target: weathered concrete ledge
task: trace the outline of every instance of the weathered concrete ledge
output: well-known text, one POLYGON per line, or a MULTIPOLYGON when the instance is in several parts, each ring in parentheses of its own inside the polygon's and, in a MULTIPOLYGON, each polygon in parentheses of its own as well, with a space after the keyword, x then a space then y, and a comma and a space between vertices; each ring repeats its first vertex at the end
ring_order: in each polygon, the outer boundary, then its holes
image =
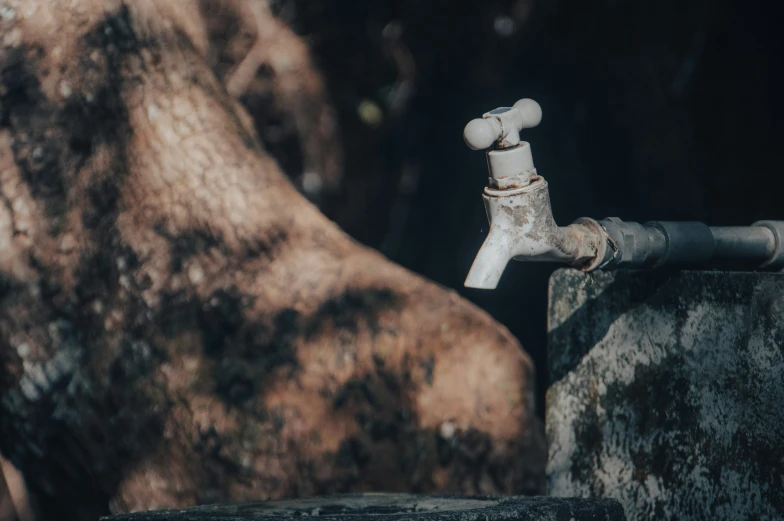
POLYGON ((489 521, 622 521, 626 519, 618 501, 610 500, 538 497, 466 497, 399 494, 356 494, 291 500, 264 501, 197 507, 181 510, 144 512, 103 518, 103 521, 238 521, 243 519, 257 521, 280 521, 284 519, 300 517, 317 517, 323 521, 357 521, 363 519, 378 521, 489 521))
POLYGON ((548 474, 549 493, 556 496, 599 496, 619 499, 629 520, 700 520, 779 519, 784 517, 784 274, 709 272, 628 272, 584 274, 573 270, 559 270, 551 278, 549 317, 549 365, 553 383, 547 394, 546 428, 549 447, 548 474))

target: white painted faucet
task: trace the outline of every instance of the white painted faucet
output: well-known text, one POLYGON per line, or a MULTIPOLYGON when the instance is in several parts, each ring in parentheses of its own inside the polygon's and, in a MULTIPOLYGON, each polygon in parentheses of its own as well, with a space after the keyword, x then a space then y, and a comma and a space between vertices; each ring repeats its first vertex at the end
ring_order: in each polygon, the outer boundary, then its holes
POLYGON ((512 107, 497 108, 468 123, 463 131, 466 145, 475 150, 487 149, 489 180, 483 194, 490 230, 471 267, 464 286, 472 288, 495 289, 509 260, 561 262, 585 271, 623 267, 658 267, 666 265, 703 265, 717 260, 732 261, 755 268, 778 269, 784 267, 784 221, 760 221, 748 227, 711 227, 699 222, 672 222, 654 221, 643 224, 610 218, 599 221, 589 218, 581 218, 566 227, 559 227, 553 218, 547 182, 537 174, 533 161, 530 144, 520 139, 519 131, 538 125, 542 117, 541 107, 534 100, 522 99, 512 107))

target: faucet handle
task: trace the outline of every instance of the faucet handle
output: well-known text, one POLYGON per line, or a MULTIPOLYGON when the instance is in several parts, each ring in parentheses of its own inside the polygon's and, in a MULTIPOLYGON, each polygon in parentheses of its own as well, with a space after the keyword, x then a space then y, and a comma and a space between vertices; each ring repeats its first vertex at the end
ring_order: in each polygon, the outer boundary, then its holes
POLYGON ((535 127, 541 122, 542 114, 542 109, 536 101, 526 98, 516 102, 513 107, 500 107, 484 114, 482 118, 478 118, 471 121, 466 125, 463 135, 466 143, 472 150, 482 150, 490 147, 495 143, 501 148, 514 147, 520 143, 519 131, 523 129, 535 127))

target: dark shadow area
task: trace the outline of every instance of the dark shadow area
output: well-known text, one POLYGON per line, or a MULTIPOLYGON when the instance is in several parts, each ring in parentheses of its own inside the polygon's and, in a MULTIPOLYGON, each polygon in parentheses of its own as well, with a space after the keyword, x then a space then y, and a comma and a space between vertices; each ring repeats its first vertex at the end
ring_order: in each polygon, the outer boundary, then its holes
POLYGON ((546 380, 546 290, 552 266, 510 264, 496 292, 465 291, 463 281, 488 228, 480 196, 487 177, 484 154, 468 150, 461 137, 464 124, 486 111, 527 96, 540 102, 544 113, 543 124, 522 134, 531 144, 537 171, 549 181, 555 219, 562 226, 581 216, 600 218, 615 216, 628 220, 699 220, 714 225, 747 225, 758 219, 781 219, 783 215, 777 143, 784 137, 782 101, 784 41, 778 24, 780 7, 773 2, 703 1, 582 2, 561 0, 418 1, 374 2, 276 2, 277 13, 310 42, 337 109, 347 169, 340 193, 323 203, 324 211, 360 241, 377 248, 393 260, 465 295, 509 327, 532 356, 538 369, 538 408, 542 412, 546 380))

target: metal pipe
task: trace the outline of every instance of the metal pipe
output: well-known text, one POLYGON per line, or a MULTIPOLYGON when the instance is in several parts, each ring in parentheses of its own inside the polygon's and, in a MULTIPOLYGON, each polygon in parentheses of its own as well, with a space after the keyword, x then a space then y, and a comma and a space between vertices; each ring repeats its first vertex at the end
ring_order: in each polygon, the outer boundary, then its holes
POLYGON ((721 261, 742 261, 757 268, 784 267, 784 254, 779 237, 784 236, 784 224, 780 221, 766 221, 743 227, 711 227, 699 222, 678 222, 652 221, 642 225, 632 222, 625 222, 617 218, 610 218, 599 221, 606 234, 613 253, 590 269, 614 269, 624 267, 648 267, 655 268, 671 265, 685 266, 706 265, 721 261))
POLYGON ((744 261, 763 261, 770 258, 774 254, 776 247, 775 237, 771 230, 763 226, 735 227, 723 226, 719 227, 711 227, 710 230, 713 236, 715 247, 715 256, 720 259, 744 261))

